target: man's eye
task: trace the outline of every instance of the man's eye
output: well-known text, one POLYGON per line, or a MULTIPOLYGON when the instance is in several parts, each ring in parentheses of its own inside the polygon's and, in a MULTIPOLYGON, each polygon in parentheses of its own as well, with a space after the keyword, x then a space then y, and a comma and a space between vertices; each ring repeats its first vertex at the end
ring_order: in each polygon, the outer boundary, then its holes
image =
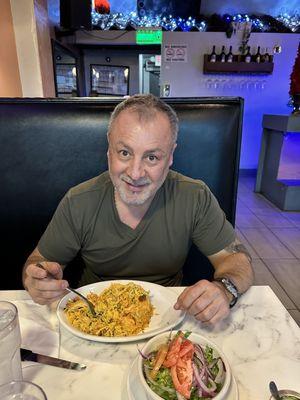
POLYGON ((121 156, 126 157, 130 154, 129 153, 127 150, 122 150, 119 152, 121 156))
POLYGON ((148 158, 149 161, 153 162, 158 160, 158 158, 157 157, 153 155, 149 155, 148 158))

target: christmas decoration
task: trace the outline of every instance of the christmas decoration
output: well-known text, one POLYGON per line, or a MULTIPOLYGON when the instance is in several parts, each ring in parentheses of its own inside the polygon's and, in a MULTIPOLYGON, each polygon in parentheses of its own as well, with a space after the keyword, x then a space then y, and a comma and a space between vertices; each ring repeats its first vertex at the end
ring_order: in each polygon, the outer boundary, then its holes
POLYGON ((124 13, 117 13, 109 14, 110 10, 110 6, 108 0, 95 0, 95 7, 92 12, 92 21, 94 29, 108 30, 117 29, 123 30, 141 27, 160 27, 164 30, 171 31, 194 31, 225 32, 228 38, 233 34, 247 24, 251 25, 251 32, 300 33, 300 17, 297 11, 294 15, 282 14, 275 18, 268 15, 259 15, 261 16, 242 14, 231 15, 227 14, 223 15, 214 14, 210 16, 200 15, 197 19, 191 17, 184 19, 179 16, 153 15, 139 17, 136 12, 124 13))
POLYGON ((290 88, 289 93, 292 99, 292 103, 294 108, 293 113, 299 114, 300 112, 300 44, 299 42, 297 55, 295 61, 292 72, 290 76, 290 88))
POLYGON ((300 33, 300 16, 297 11, 294 15, 289 15, 288 13, 284 13, 278 16, 276 19, 281 22, 293 32, 298 33, 300 33))
POLYGON ((95 7, 95 11, 100 14, 109 14, 110 12, 110 3, 106 0, 94 0, 95 7))

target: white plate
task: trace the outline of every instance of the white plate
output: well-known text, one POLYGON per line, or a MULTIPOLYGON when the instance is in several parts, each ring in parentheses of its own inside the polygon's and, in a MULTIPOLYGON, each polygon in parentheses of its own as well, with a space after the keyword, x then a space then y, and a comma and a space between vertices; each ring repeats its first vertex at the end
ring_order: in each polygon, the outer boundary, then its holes
MULTIPOLYGON (((139 356, 137 356, 133 362, 127 376, 126 383, 126 393, 123 400, 150 400, 140 382, 137 365, 139 365, 137 361, 139 356)), ((231 384, 225 400, 239 400, 238 387, 236 381, 232 374, 231 384)))
POLYGON ((140 285, 146 290, 150 292, 150 296, 151 302, 155 309, 148 328, 146 328, 144 332, 137 335, 122 337, 110 337, 91 335, 78 330, 69 323, 64 312, 64 309, 69 299, 76 297, 73 293, 69 293, 61 299, 58 305, 57 314, 60 322, 68 331, 81 338, 94 341, 111 343, 122 342, 128 342, 145 339, 171 329, 183 320, 185 315, 182 311, 178 311, 173 308, 178 296, 176 292, 171 289, 155 284, 143 281, 125 280, 117 280, 111 281, 99 282, 81 287, 77 290, 84 295, 86 295, 91 292, 99 294, 113 283, 119 283, 124 284, 132 282, 140 285))

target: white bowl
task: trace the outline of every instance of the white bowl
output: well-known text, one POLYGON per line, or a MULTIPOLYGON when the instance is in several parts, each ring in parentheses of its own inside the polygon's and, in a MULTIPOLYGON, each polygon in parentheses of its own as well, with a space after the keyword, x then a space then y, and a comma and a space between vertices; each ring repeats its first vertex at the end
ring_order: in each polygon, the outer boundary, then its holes
MULTIPOLYGON (((221 390, 212 400, 225 400, 230 387, 231 379, 231 370, 227 359, 224 354, 215 343, 204 337, 196 333, 192 333, 188 338, 190 340, 194 343, 204 346, 208 345, 213 348, 215 357, 221 357, 225 366, 226 373, 225 374, 225 378, 223 386, 221 390)), ((169 336, 170 332, 164 332, 154 337, 147 342, 143 348, 142 353, 146 355, 153 351, 157 350, 160 345, 166 342, 169 336)), ((138 372, 140 381, 143 387, 150 399, 155 400, 161 400, 162 398, 153 391, 149 386, 144 376, 143 369, 143 360, 142 356, 139 356, 138 361, 138 372)), ((176 335, 177 331, 172 331, 172 338, 176 335)))

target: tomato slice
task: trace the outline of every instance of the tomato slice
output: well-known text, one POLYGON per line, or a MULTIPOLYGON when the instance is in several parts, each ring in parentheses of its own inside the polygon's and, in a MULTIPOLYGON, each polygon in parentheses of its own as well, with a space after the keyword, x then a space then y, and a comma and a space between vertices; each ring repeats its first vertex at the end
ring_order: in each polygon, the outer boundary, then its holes
POLYGON ((171 375, 172 379, 175 389, 187 399, 190 399, 192 382, 193 376, 192 362, 190 358, 184 362, 181 359, 180 366, 176 365, 172 367, 171 368, 171 375))
POLYGON ((178 343, 176 343, 176 348, 174 344, 173 359, 174 362, 176 356, 177 358, 176 364, 171 366, 171 375, 174 386, 177 391, 187 399, 189 399, 191 394, 191 389, 193 377, 192 359, 194 352, 194 346, 191 341, 187 340, 181 340, 180 346, 178 351, 178 343))
POLYGON ((164 366, 169 368, 175 365, 176 365, 178 359, 181 346, 183 339, 183 334, 179 334, 172 340, 169 346, 169 348, 167 356, 163 364, 164 366))
POLYGON ((179 356, 180 358, 187 359, 192 359, 194 351, 194 347, 193 343, 189 340, 185 340, 182 344, 180 349, 179 356))

